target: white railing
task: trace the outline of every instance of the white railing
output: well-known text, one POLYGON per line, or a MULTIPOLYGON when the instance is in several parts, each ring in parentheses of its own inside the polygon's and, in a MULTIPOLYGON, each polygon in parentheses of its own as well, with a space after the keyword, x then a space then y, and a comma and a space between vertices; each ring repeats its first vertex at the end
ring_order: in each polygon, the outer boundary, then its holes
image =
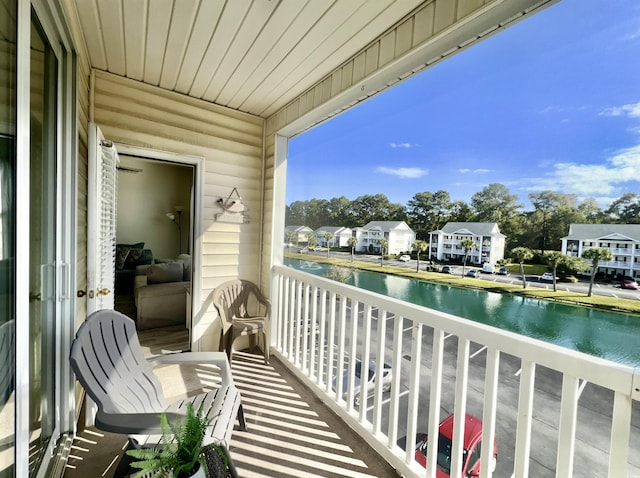
MULTIPOLYGON (((558 477, 584 476, 626 477, 640 472, 638 461, 630 464, 629 443, 640 443, 637 428, 631 427, 631 414, 640 396, 640 372, 636 369, 508 332, 282 266, 274 266, 272 273, 272 348, 288 367, 371 446, 404 476, 425 476, 425 470, 415 461, 413 439, 419 431, 437 436, 439 421, 452 412, 456 417, 471 413, 483 420, 483 443, 496 442, 499 450, 496 476, 522 477, 548 475, 552 469, 558 477), (390 364, 393 371, 390 385, 379 380, 370 388, 363 382, 360 405, 355 404, 356 358, 363 363, 390 364), (408 437, 406 451, 396 444, 401 436, 408 437)), ((451 469, 463 469, 463 422, 455 420, 451 469)), ((492 476, 493 447, 484 445, 481 452, 481 478, 492 476)), ((429 446, 426 476, 436 477, 437 449, 429 446)))

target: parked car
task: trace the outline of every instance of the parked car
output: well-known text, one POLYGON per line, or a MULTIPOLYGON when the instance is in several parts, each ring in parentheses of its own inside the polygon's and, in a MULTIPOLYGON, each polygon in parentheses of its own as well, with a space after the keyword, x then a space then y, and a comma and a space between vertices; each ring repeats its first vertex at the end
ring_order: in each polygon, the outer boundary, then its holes
POLYGON ((544 272, 540 278, 541 281, 552 281, 554 280, 554 276, 553 274, 549 272, 544 272))
POLYGON ((637 290, 638 290, 639 287, 637 282, 633 280, 625 280, 621 282, 620 287, 624 289, 637 290))
MULTIPOLYGON (((370 361, 368 369, 363 372, 367 375, 368 386, 367 391, 367 396, 372 396, 375 391, 375 381, 380 380, 376 361, 370 361)), ((355 368, 354 403, 359 406, 361 402, 361 384, 363 369, 361 360, 357 360, 355 368)), ((381 376, 383 393, 389 391, 391 387, 392 375, 392 369, 390 364, 384 362, 381 376)), ((348 394, 348 385, 349 379, 348 370, 345 370, 343 377, 343 398, 347 400, 348 394)), ((332 386, 334 391, 337 389, 337 379, 334 379, 332 386)))
MULTIPOLYGON (((470 414, 466 414, 463 441, 463 463, 462 472, 455 476, 463 477, 480 476, 480 462, 482 431, 482 421, 470 414)), ((451 457, 454 417, 453 413, 443 420, 439 426, 438 449, 437 457, 436 478, 443 478, 450 477, 451 467, 451 457)), ((416 437, 415 452, 415 460, 426 469, 428 437, 426 433, 418 433, 416 437)), ((494 472, 497 464, 498 448, 494 439, 493 458, 491 466, 494 472)), ((406 446, 406 436, 398 440, 398 445, 402 447, 406 446)))
POLYGON ((451 267, 449 266, 443 266, 440 270, 441 273, 450 274, 451 272, 451 267))
POLYGON ((492 264, 488 263, 484 263, 482 269, 482 271, 483 273, 492 274, 494 273, 494 268, 492 264))
POLYGON ((411 260, 411 257, 408 255, 401 255, 399 258, 400 261, 407 262, 411 260))
POLYGON ((497 274, 502 275, 509 275, 509 270, 505 267, 500 267, 497 273, 497 274))
POLYGON ((464 274, 469 277, 477 278, 481 275, 480 274, 479 270, 475 269, 472 269, 466 272, 468 273, 464 274))

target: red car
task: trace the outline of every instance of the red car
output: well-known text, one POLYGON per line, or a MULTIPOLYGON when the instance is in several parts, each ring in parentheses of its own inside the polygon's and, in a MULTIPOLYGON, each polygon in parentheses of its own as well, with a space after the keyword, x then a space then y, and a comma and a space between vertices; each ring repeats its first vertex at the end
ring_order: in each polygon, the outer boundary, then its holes
POLYGON ((638 290, 639 287, 636 281, 632 280, 623 280, 625 281, 621 282, 620 287, 624 289, 638 290))
MULTIPOLYGON (((470 414, 465 414, 465 423, 463 447, 463 462, 462 473, 456 476, 463 477, 469 477, 480 476, 480 464, 482 429, 483 428, 482 421, 470 414)), ((439 432, 436 475, 439 478, 443 478, 450 477, 452 443, 454 416, 450 415, 439 424, 439 432)), ((416 445, 415 460, 426 469, 427 442, 428 442, 426 435, 416 445)), ((492 464, 493 470, 495 470, 498 452, 496 443, 494 442, 493 462, 492 464)))

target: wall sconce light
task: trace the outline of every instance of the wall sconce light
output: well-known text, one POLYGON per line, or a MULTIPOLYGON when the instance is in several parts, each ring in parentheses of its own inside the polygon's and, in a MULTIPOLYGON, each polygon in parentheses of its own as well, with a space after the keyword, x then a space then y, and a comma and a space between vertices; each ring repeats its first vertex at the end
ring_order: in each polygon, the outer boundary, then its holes
POLYGON ((183 206, 174 206, 175 214, 170 212, 166 213, 166 217, 176 224, 178 228, 179 236, 179 254, 183 253, 182 252, 182 244, 181 221, 181 215, 184 209, 183 206))

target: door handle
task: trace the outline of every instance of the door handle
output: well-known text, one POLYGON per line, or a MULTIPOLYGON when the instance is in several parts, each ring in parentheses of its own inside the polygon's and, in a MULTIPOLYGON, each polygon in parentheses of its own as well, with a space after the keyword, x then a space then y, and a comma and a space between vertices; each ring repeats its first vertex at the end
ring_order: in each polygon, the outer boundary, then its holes
POLYGON ((101 288, 96 291, 98 295, 106 295, 110 294, 111 291, 107 288, 101 288))

